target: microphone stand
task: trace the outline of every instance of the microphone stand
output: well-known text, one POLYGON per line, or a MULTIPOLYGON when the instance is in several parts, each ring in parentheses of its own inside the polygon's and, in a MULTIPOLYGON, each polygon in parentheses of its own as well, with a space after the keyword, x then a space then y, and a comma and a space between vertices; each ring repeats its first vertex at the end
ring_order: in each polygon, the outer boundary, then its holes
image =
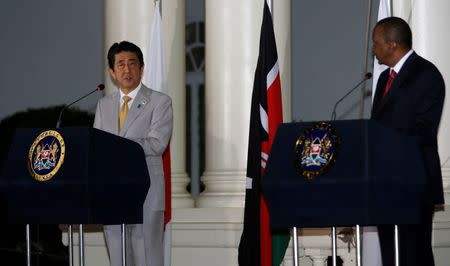
POLYGON ((331 121, 334 121, 336 118, 336 111, 337 107, 339 104, 341 102, 356 89, 364 82, 372 77, 372 74, 370 73, 366 73, 364 79, 362 80, 358 83, 349 91, 335 103, 334 107, 332 112, 331 121))
POLYGON ((65 110, 72 105, 76 103, 90 95, 97 91, 100 91, 104 89, 104 85, 102 84, 101 84, 97 86, 96 89, 87 94, 73 102, 67 105, 64 105, 59 114, 59 116, 56 124, 56 128, 60 128, 61 121, 62 119, 62 115, 65 110))
MULTIPOLYGON (((101 91, 106 87, 102 84, 99 84, 94 90, 73 102, 67 105, 64 105, 59 114, 59 116, 56 124, 56 128, 60 128, 62 117, 63 112, 69 107, 97 91, 101 91)), ((68 236, 69 248, 68 246, 69 252, 69 266, 73 266, 73 235, 72 224, 68 224, 68 236)), ((80 265, 84 265, 84 252, 83 231, 83 226, 81 223, 79 226, 79 242, 80 248, 79 246, 80 258, 80 265)), ((29 228, 27 224, 27 230, 29 228)))

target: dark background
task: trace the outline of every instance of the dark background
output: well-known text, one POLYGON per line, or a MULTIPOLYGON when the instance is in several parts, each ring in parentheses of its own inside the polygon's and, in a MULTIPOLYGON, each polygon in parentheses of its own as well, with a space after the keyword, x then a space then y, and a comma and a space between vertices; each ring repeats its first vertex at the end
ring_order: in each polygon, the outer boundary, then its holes
MULTIPOLYGON (((39 1, 27 0, 1 1, 0 8, 0 23, 3 27, 0 36, 0 48, 2 52, 0 67, 0 119, 27 108, 43 107, 67 103, 94 89, 98 83, 103 83, 104 78, 103 69, 104 60, 103 41, 104 15, 103 8, 104 0, 45 0, 39 1)), ((94 112, 96 103, 100 95, 93 95, 76 105, 85 109, 94 112)))
MULTIPOLYGON (((377 20, 379 0, 370 1, 366 0, 344 0, 338 1, 316 0, 294 0, 292 4, 292 94, 292 119, 298 121, 330 120, 334 103, 363 78, 366 72, 372 72, 373 64, 373 57, 371 53, 371 49, 367 50, 366 38, 369 33, 369 48, 371 48, 371 31, 377 20), (369 1, 371 4, 372 15, 368 28, 369 1), (367 54, 367 66, 365 60, 367 54)), ((365 97, 363 113, 361 118, 361 91, 357 90, 339 105, 337 112, 337 119, 347 119, 366 118, 370 116, 371 97, 365 97)), ((365 88, 370 91, 372 87, 372 80, 368 80, 365 88)))

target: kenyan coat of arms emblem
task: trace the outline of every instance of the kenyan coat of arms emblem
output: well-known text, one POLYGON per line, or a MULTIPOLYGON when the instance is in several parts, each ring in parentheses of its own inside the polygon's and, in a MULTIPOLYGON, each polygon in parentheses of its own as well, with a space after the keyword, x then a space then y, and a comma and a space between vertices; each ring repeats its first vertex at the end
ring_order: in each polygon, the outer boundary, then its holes
POLYGON ((327 172, 334 162, 335 162, 340 141, 333 126, 331 124, 324 122, 320 122, 309 128, 304 130, 296 141, 295 150, 295 165, 299 174, 310 180, 327 172))
POLYGON ((65 145, 64 141, 62 137, 57 131, 52 130, 48 130, 43 132, 35 139, 30 148, 28 155, 28 169, 31 175, 35 180, 40 181, 47 181, 51 179, 58 172, 64 161, 65 153, 65 145))

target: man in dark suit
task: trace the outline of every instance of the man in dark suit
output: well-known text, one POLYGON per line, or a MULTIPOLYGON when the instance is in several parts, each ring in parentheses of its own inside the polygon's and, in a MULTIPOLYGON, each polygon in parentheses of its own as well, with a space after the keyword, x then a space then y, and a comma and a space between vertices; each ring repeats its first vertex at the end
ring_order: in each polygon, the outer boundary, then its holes
MULTIPOLYGON (((373 52, 380 64, 390 66, 380 76, 377 84, 371 117, 383 125, 394 129, 403 134, 417 137, 427 176, 426 182, 426 194, 421 213, 422 219, 419 225, 399 225, 400 265, 410 265, 430 266, 435 265, 432 250, 432 224, 434 205, 444 204, 442 176, 437 144, 437 136, 445 95, 445 86, 444 81, 438 69, 430 62, 416 54, 412 49, 412 33, 407 23, 399 17, 389 17, 378 22, 373 31, 373 52)), ((389 225, 378 226, 383 265, 388 266, 395 264, 394 241, 394 227, 389 225)))

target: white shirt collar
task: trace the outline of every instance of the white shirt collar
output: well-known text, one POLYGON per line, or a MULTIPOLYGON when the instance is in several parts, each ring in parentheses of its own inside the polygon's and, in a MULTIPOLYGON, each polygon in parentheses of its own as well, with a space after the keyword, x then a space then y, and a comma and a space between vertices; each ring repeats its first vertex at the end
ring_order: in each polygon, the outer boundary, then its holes
POLYGON ((413 52, 412 48, 411 50, 408 51, 397 63, 392 69, 391 67, 391 71, 393 69, 397 74, 399 73, 401 69, 405 62, 413 52))
POLYGON ((138 93, 142 86, 142 83, 140 83, 136 88, 129 93, 128 94, 124 94, 119 88, 120 96, 120 106, 122 106, 123 102, 123 96, 127 95, 127 96, 131 97, 131 99, 128 103, 129 108, 132 104, 138 93))

